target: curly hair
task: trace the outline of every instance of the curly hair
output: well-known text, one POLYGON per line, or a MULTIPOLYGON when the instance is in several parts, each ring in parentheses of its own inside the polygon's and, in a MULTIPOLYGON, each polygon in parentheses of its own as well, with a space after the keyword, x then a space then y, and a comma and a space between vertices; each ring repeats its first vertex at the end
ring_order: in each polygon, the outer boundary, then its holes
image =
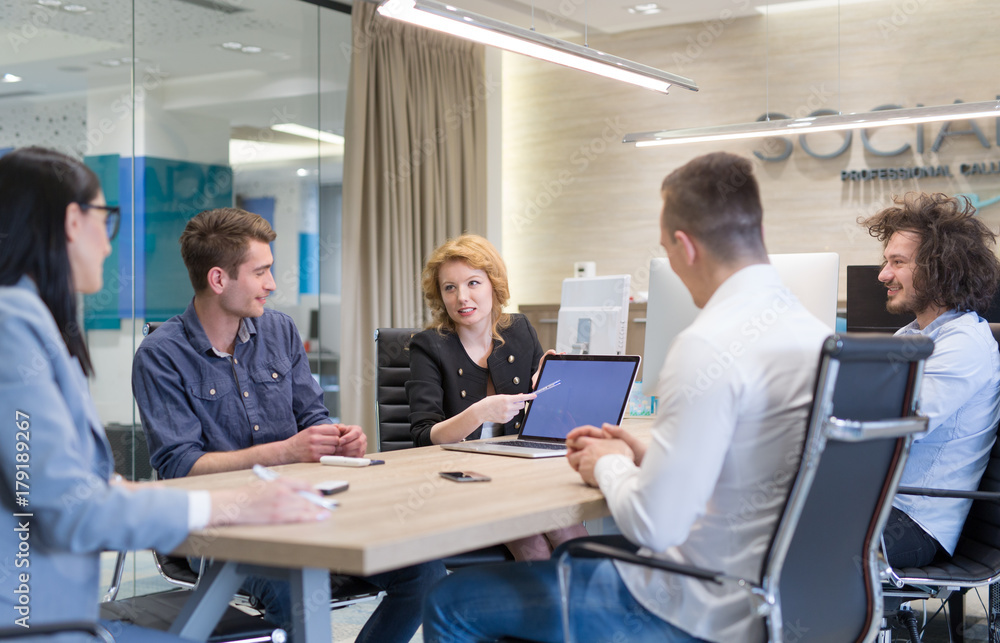
POLYGON ((448 314, 440 291, 439 274, 441 267, 448 262, 456 260, 463 261, 474 269, 483 270, 487 275, 493 288, 492 329, 492 337, 504 343, 499 331, 508 327, 511 322, 510 315, 502 311, 510 297, 506 267, 498 251, 487 239, 475 234, 464 234, 448 240, 432 252, 422 272, 422 290, 431 314, 431 319, 425 327, 440 332, 455 332, 456 328, 454 322, 448 314))
POLYGON ((952 197, 942 193, 909 192, 902 197, 894 197, 894 206, 887 207, 871 217, 859 221, 885 248, 893 234, 900 231, 919 235, 920 241, 914 261, 913 281, 916 311, 932 306, 983 313, 989 308, 1000 284, 1000 262, 992 250, 997 238, 985 223, 975 217, 976 210, 966 196, 952 197))

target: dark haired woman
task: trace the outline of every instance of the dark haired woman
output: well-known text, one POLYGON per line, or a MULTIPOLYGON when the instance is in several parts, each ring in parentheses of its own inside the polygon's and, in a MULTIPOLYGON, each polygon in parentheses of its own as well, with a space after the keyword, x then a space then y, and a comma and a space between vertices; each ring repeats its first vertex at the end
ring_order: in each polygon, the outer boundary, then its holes
MULTIPOLYGON (((122 481, 114 475, 111 449, 86 384, 93 368, 77 317, 77 294, 99 292, 103 281, 102 267, 118 228, 119 208, 107 206, 96 175, 79 161, 52 150, 34 147, 19 149, 0 158, 0 353, 5 361, 0 373, 0 467, 3 514, 0 518, 0 556, 11 563, 0 576, 0 609, 12 619, 23 612, 28 626, 98 619, 99 552, 106 549, 153 548, 169 552, 185 539, 190 530, 226 524, 291 522, 322 519, 329 514, 296 495, 307 485, 287 480, 226 491, 190 492, 122 481), (238 504, 241 508, 236 518, 227 517, 226 510, 238 504)), ((176 640, 168 636, 115 623, 112 627, 119 641, 176 640)))

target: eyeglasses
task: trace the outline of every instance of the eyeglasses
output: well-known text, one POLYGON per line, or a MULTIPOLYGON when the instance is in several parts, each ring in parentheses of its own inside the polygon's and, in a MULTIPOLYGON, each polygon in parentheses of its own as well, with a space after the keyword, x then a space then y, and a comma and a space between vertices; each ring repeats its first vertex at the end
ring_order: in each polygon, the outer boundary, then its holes
POLYGON ((106 211, 106 230, 109 242, 115 238, 119 230, 121 215, 119 206, 113 206, 89 204, 79 204, 81 209, 85 211, 92 209, 97 209, 106 211))

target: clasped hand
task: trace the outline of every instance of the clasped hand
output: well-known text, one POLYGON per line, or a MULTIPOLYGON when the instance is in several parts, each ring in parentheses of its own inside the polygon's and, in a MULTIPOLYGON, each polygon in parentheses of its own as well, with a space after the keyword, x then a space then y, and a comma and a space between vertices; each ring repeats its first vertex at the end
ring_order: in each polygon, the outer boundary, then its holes
POLYGON ((367 439, 360 426, 339 424, 322 424, 311 426, 299 432, 294 436, 286 441, 291 454, 290 462, 317 462, 323 455, 339 455, 351 457, 360 457, 366 453, 367 445, 367 439))
POLYGON ((588 425, 575 428, 567 436, 567 461, 581 476, 585 483, 592 486, 598 486, 594 470, 601 457, 611 454, 623 454, 639 466, 645 453, 645 446, 633 436, 619 426, 606 423, 600 428, 588 425))

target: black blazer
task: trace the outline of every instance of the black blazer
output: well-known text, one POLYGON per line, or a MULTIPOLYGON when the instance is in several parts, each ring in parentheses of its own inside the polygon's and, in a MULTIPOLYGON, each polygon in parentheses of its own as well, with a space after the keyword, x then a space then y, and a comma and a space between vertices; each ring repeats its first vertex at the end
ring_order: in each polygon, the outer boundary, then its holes
MULTIPOLYGON (((488 369, 480 367, 468 356, 457 334, 450 332, 440 333, 435 330, 424 330, 413 337, 410 344, 410 379, 405 383, 410 409, 411 433, 416 446, 431 445, 430 432, 435 424, 460 413, 476 402, 486 397, 487 378, 491 376, 497 394, 529 393, 531 389, 531 380, 543 352, 534 329, 522 314, 511 314, 512 324, 500 333, 505 343, 494 340, 494 347, 488 359, 488 369)), ((523 418, 523 412, 502 427, 506 435, 517 433, 523 418)), ((467 439, 475 439, 481 436, 480 426, 467 439)))

